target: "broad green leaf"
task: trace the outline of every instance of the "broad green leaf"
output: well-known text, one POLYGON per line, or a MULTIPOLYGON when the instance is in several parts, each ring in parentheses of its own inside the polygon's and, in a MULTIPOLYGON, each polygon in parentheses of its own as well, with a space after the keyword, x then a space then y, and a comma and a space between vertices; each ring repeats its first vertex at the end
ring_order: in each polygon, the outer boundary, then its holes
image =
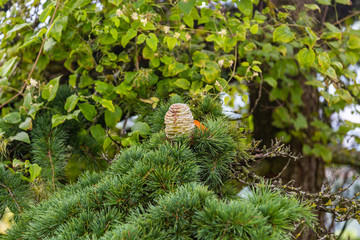
POLYGON ((294 122, 294 126, 296 130, 304 129, 308 127, 308 124, 306 118, 302 113, 298 113, 297 116, 296 120, 294 122))
POLYGON ((330 58, 327 52, 321 52, 323 53, 319 53, 317 56, 319 64, 324 71, 326 71, 330 66, 330 58))
POLYGON ((39 17, 39 21, 43 23, 44 23, 47 18, 51 13, 52 11, 55 7, 55 3, 54 1, 50 1, 49 3, 42 12, 39 17))
POLYGON ((307 68, 311 67, 315 60, 315 53, 312 49, 304 48, 300 50, 298 54, 298 60, 301 66, 307 68))
POLYGON ((331 0, 316 0, 316 2, 320 3, 318 4, 327 5, 331 5, 331 0))
POLYGON ((68 20, 68 16, 63 16, 59 18, 57 18, 57 19, 54 23, 52 28, 50 34, 56 41, 61 42, 61 40, 62 32, 66 29, 68 20))
POLYGON ((307 9, 314 10, 319 10, 317 11, 321 12, 320 7, 316 4, 304 4, 304 5, 307 9))
POLYGON ((26 131, 28 130, 32 130, 32 119, 29 117, 25 119, 25 121, 19 124, 19 128, 26 131))
POLYGON ((9 36, 13 33, 17 31, 22 29, 23 28, 27 27, 31 25, 31 23, 21 23, 23 24, 18 24, 16 25, 10 30, 5 34, 8 36, 9 36))
POLYGON ((169 72, 170 76, 174 76, 188 69, 188 66, 183 64, 179 62, 176 62, 169 65, 169 72))
POLYGON ((78 104, 79 107, 82 113, 87 120, 92 122, 94 117, 96 116, 97 112, 95 108, 95 106, 91 105, 88 103, 81 103, 83 104, 78 104))
POLYGON ((205 67, 206 65, 206 60, 210 59, 208 58, 210 57, 206 54, 202 52, 198 51, 197 51, 192 55, 193 63, 194 65, 198 67, 205 67))
POLYGON ((190 28, 194 28, 194 23, 193 18, 189 15, 185 15, 183 18, 184 23, 190 28))
POLYGON ((105 131, 100 124, 96 124, 95 126, 91 126, 90 129, 91 135, 99 142, 103 142, 105 138, 106 134, 105 131))
POLYGON ((3 120, 7 123, 13 124, 17 124, 21 122, 21 116, 19 112, 11 112, 4 116, 3 120))
POLYGON ((260 72, 261 74, 262 71, 258 66, 254 65, 253 67, 252 65, 252 70, 257 71, 255 72, 260 72))
POLYGON ((277 82, 274 78, 270 77, 266 77, 265 76, 264 81, 270 85, 271 87, 276 88, 277 86, 277 82))
POLYGON ((352 103, 353 102, 353 98, 348 90, 344 89, 338 89, 337 91, 336 89, 336 93, 339 97, 340 95, 340 98, 344 100, 348 103, 352 103))
POLYGON ((201 69, 200 72, 205 78, 204 80, 209 84, 215 82, 216 78, 220 77, 221 70, 220 69, 218 65, 214 62, 208 62, 206 65, 205 69, 201 69))
POLYGON ((322 83, 321 81, 317 80, 311 80, 304 83, 307 85, 309 85, 317 87, 323 89, 325 89, 325 87, 322 83))
POLYGON ((351 35, 347 43, 349 48, 352 49, 359 49, 360 47, 360 37, 359 37, 355 35, 351 35))
POLYGON ((173 84, 178 87, 183 89, 186 90, 190 88, 190 83, 187 79, 181 78, 179 79, 177 79, 173 84))
POLYGON ((61 75, 53 79, 46 85, 42 91, 42 98, 46 100, 48 100, 48 102, 52 101, 55 97, 59 86, 59 81, 61 77, 61 75))
POLYGON ((150 47, 146 46, 143 48, 143 57, 146 59, 153 59, 154 57, 154 51, 152 51, 152 49, 150 47))
POLYGON ((30 144, 30 139, 28 133, 25 132, 23 131, 18 133, 14 136, 12 136, 9 138, 11 142, 12 141, 15 140, 24 142, 30 144))
POLYGON ((71 112, 75 107, 79 99, 79 97, 75 94, 72 95, 67 98, 64 108, 68 111, 66 112, 71 112))
POLYGON ((258 24, 255 24, 250 27, 250 32, 253 34, 257 34, 258 32, 258 24))
POLYGON ((273 41, 276 42, 282 42, 287 43, 293 40, 295 37, 294 33, 291 30, 287 25, 283 25, 281 26, 276 28, 273 33, 273 41))
POLYGON ((65 115, 56 114, 52 116, 52 128, 53 128, 63 123, 67 118, 67 116, 65 115))
POLYGON ((18 57, 12 57, 12 58, 6 61, 0 68, 0 76, 3 77, 8 76, 10 74, 10 70, 11 70, 17 58, 18 57))
POLYGON ((119 6, 122 1, 123 0, 108 0, 110 1, 108 2, 114 4, 117 8, 119 6))
POLYGON ((51 51, 51 50, 56 43, 57 42, 52 39, 52 38, 48 38, 45 42, 44 47, 44 52, 48 52, 51 51))
POLYGON ((238 6, 238 9, 246 16, 251 16, 253 12, 253 2, 252 4, 251 0, 237 0, 236 2, 238 6))
POLYGON ((148 37, 147 39, 146 37, 146 44, 154 51, 156 51, 157 47, 157 45, 159 41, 155 34, 154 33, 150 33, 148 37))
POLYGON ((133 132, 137 132, 143 137, 145 137, 151 133, 151 132, 150 128, 148 124, 144 122, 136 122, 131 128, 131 129, 133 132))
POLYGON ((177 39, 174 37, 167 37, 166 39, 167 45, 169 49, 169 50, 173 50, 175 46, 177 43, 177 39))
POLYGON ((180 0, 180 2, 178 4, 179 8, 186 14, 188 15, 191 12, 195 5, 195 0, 180 0))
POLYGON ((111 28, 113 29, 110 29, 110 33, 115 40, 119 39, 118 38, 118 33, 116 29, 115 28, 111 28))
POLYGON ((125 47, 126 47, 126 46, 132 38, 133 38, 137 35, 137 31, 135 29, 131 28, 129 28, 125 35, 122 37, 121 42, 122 46, 125 47))
POLYGON ((116 125, 121 119, 122 115, 122 111, 120 107, 116 106, 115 107, 115 112, 111 112, 110 110, 106 109, 105 112, 105 120, 106 126, 110 128, 114 128, 116 125))
POLYGON ((40 175, 42 168, 37 164, 30 164, 29 167, 30 178, 30 182, 33 182, 39 175, 40 177, 40 175))
POLYGON ((338 3, 346 5, 351 5, 351 1, 349 0, 335 0, 336 3, 338 3))
POLYGON ((137 44, 141 44, 142 43, 146 40, 147 36, 146 35, 142 33, 142 34, 139 35, 137 39, 137 44))
POLYGON ((104 99, 100 97, 93 95, 92 99, 93 98, 96 101, 102 104, 102 106, 110 110, 111 112, 115 112, 115 108, 112 101, 110 100, 104 99))

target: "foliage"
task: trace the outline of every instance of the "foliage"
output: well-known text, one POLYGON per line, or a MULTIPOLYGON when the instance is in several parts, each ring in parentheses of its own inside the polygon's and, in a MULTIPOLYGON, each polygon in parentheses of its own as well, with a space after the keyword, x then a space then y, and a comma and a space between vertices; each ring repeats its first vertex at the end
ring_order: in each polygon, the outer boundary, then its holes
MULTIPOLYGON (((187 102, 196 118, 213 131, 195 132, 188 164, 177 178, 169 178, 168 187, 181 185, 185 182, 203 182, 216 194, 228 199, 235 198, 234 182, 229 177, 233 170, 229 168, 235 158, 238 162, 252 157, 246 147, 252 138, 229 130, 230 123, 223 119, 219 95, 225 92, 224 103, 233 107, 236 96, 240 95, 246 104, 239 112, 246 113, 242 126, 246 130, 253 130, 252 111, 249 107, 249 89, 253 86, 266 87, 270 101, 275 104, 271 113, 272 125, 278 129, 277 137, 282 137, 285 142, 301 142, 303 155, 319 157, 329 164, 338 162, 330 149, 342 142, 348 132, 360 125, 349 121, 342 122, 338 129, 334 130, 329 125, 331 114, 340 112, 347 107, 358 103, 360 93, 355 73, 350 70, 360 59, 360 32, 349 27, 354 19, 327 21, 324 17, 323 28, 317 26, 314 15, 325 8, 334 6, 336 19, 338 6, 349 5, 350 1, 337 0, 331 5, 331 1, 318 0, 299 9, 292 5, 276 6, 270 1, 244 0, 223 4, 217 1, 193 0, 166 1, 144 0, 111 0, 99 1, 79 0, 39 2, 0 1, 1 8, 0 93, 0 155, 4 168, 0 173, 1 183, 21 193, 14 195, 20 197, 30 195, 28 203, 36 202, 55 194, 50 200, 22 215, 23 222, 18 229, 32 228, 28 235, 54 234, 45 227, 57 222, 56 216, 66 221, 66 213, 73 213, 76 217, 69 222, 69 228, 73 229, 91 214, 95 220, 100 215, 107 221, 115 219, 123 222, 125 215, 133 210, 132 201, 139 200, 135 205, 154 204, 160 195, 170 191, 157 189, 156 177, 151 174, 153 185, 145 183, 129 170, 143 172, 152 170, 144 164, 157 154, 157 147, 169 152, 162 133, 164 116, 171 103, 187 102), (66 185, 75 181, 83 171, 101 171, 106 169, 116 153, 128 147, 141 153, 123 152, 135 161, 117 160, 106 173, 111 174, 105 178, 102 173, 88 173, 73 186, 66 185), (108 206, 116 205, 116 197, 108 195, 107 188, 115 188, 121 185, 124 189, 113 192, 127 200, 124 212, 96 205, 97 197, 107 199, 108 206), (309 103, 302 100, 306 94, 313 94, 317 98, 321 96, 321 114, 316 110, 306 111, 309 103), (99 211, 84 213, 77 204, 89 194, 90 200, 86 204, 97 206, 99 211), (143 191, 133 196, 125 196, 125 183, 131 183, 143 191), (122 172, 113 183, 106 182, 115 168, 122 172), (43 214, 49 218, 38 219, 42 226, 24 224, 43 214), (129 130, 128 123, 130 116, 138 116, 137 122, 129 130), (65 197, 70 196, 63 208, 55 208, 65 197), (83 181, 95 184, 101 178, 103 182, 98 186, 87 185, 83 181), (147 140, 147 147, 135 146, 147 140), (142 155, 147 151, 153 151, 146 159, 142 155), (76 192, 76 185, 85 188, 76 192), (64 192, 54 193, 64 187, 64 192), (48 213, 45 206, 53 208, 48 213), (14 183, 4 182, 11 178, 14 183), (118 166, 119 161, 125 166, 118 166)), ((17 208, 13 202, 1 206, 2 212, 7 205, 12 212, 18 213, 29 206, 20 202, 17 208)), ((152 160, 167 167, 172 171, 180 171, 174 162, 166 164, 152 160)), ((180 148, 188 143, 185 139, 176 149, 181 154, 189 150, 180 148)), ((57 229, 55 234, 66 234, 66 227, 57 229)), ((2 187, 5 198, 11 196, 10 191, 2 187)), ((133 220, 126 226, 135 231, 133 220)), ((89 228, 101 227, 95 222, 89 228)), ((199 213, 205 214, 205 209, 199 209, 199 213)))
POLYGON ((87 239, 104 237, 104 239, 154 239, 175 237, 205 239, 209 236, 217 238, 222 236, 229 239, 240 236, 247 240, 261 237, 265 239, 289 239, 296 223, 301 224, 304 220, 307 226, 312 227, 315 221, 312 209, 306 201, 302 203, 293 196, 287 196, 279 190, 273 190, 268 187, 269 183, 265 183, 253 189, 248 196, 240 198, 235 191, 229 191, 227 184, 230 179, 231 162, 235 161, 236 144, 229 133, 236 130, 225 118, 203 122, 209 128, 205 131, 197 129, 193 138, 181 137, 173 142, 167 141, 163 130, 154 134, 149 140, 138 146, 133 146, 119 154, 107 171, 100 173, 88 173, 83 175, 77 183, 68 186, 37 206, 30 209, 21 216, 21 220, 9 231, 5 239, 87 239))

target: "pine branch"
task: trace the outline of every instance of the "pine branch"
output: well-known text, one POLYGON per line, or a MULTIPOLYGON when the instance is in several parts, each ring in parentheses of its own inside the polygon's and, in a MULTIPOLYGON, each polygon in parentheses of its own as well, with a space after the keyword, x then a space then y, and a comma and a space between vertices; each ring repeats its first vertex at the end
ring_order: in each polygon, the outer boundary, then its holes
POLYGON ((4 187, 9 193, 17 207, 20 213, 22 213, 21 209, 15 197, 15 195, 11 190, 9 187, 4 184, 0 182, 0 186, 4 187))

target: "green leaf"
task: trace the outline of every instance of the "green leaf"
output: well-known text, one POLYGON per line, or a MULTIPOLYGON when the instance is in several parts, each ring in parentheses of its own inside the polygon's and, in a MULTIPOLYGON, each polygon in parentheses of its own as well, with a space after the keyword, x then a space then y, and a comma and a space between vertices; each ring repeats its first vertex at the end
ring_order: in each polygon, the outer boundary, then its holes
POLYGON ((258 24, 255 24, 250 27, 250 32, 253 34, 257 34, 258 32, 258 24))
POLYGON ((50 34, 56 41, 61 42, 61 40, 62 32, 66 29, 68 20, 68 16, 63 16, 59 18, 54 22, 54 23, 52 28, 50 34))
POLYGON ((178 4, 179 8, 186 14, 188 15, 191 12, 195 5, 195 0, 181 0, 178 4))
POLYGON ((351 5, 351 1, 349 0, 335 0, 336 3, 338 3, 346 5, 351 5))
POLYGON ((283 25, 281 26, 276 28, 273 33, 273 41, 276 42, 282 42, 287 43, 293 40, 295 37, 294 33, 291 30, 287 25, 283 25))
POLYGON ((4 116, 3 120, 7 123, 13 124, 17 124, 21 122, 21 116, 19 112, 12 112, 4 116))
POLYGON ((255 72, 260 72, 261 74, 262 71, 259 67, 255 65, 256 66, 252 66, 252 70, 257 71, 255 72))
POLYGON ((314 10, 319 10, 317 11, 321 12, 320 7, 316 4, 304 4, 304 5, 307 9, 314 10))
POLYGON ((22 29, 23 28, 27 27, 31 25, 31 23, 21 23, 23 24, 18 24, 16 25, 10 30, 6 33, 7 37, 11 35, 13 33, 17 31, 22 29))
POLYGON ((42 23, 44 23, 46 19, 51 13, 52 11, 55 7, 55 2, 51 1, 45 8, 42 12, 39 17, 39 21, 42 23))
POLYGON ((173 50, 173 49, 177 43, 177 39, 174 37, 167 37, 166 39, 167 45, 169 49, 169 50, 173 50))
POLYGON ((321 81, 317 80, 311 80, 304 83, 307 85, 308 85, 316 87, 323 89, 325 89, 325 87, 322 83, 321 81))
POLYGON ((46 100, 48 100, 48 102, 52 101, 55 97, 59 86, 59 81, 62 75, 59 76, 51 80, 44 88, 42 92, 42 98, 46 100))
POLYGON ((30 139, 28 133, 27 133, 23 131, 18 133, 14 136, 12 136, 8 139, 11 141, 15 140, 24 142, 30 144, 30 139))
POLYGON ((143 48, 143 57, 146 59, 153 59, 154 57, 154 51, 152 51, 152 49, 150 47, 146 46, 143 48))
POLYGON ((67 118, 67 116, 65 115, 56 114, 52 116, 52 128, 53 128, 63 123, 67 118))
POLYGON ((274 78, 270 77, 266 77, 265 79, 264 77, 264 81, 268 83, 268 84, 274 88, 278 87, 277 86, 277 82, 274 78))
POLYGON ((146 38, 146 44, 154 51, 156 51, 157 47, 157 45, 159 41, 155 34, 154 33, 150 33, 148 38, 146 38))
POLYGON ((83 104, 78 104, 79 107, 82 113, 87 120, 92 122, 94 117, 96 116, 97 112, 95 108, 95 106, 91 105, 88 103, 81 103, 83 104))
POLYGON ((110 100, 104 99, 100 97, 93 95, 93 99, 97 102, 101 103, 103 107, 104 107, 108 109, 112 112, 115 112, 115 108, 112 101, 110 100))
POLYGON ((315 52, 311 49, 304 48, 300 50, 298 54, 298 60, 301 66, 307 68, 311 67, 315 60, 315 52))
POLYGON ((327 5, 331 5, 331 0, 316 0, 316 2, 320 3, 318 4, 327 5))
POLYGON ((44 52, 49 52, 53 47, 56 43, 56 41, 55 41, 51 38, 50 38, 46 40, 44 46, 44 52))
POLYGON ((208 58, 210 57, 206 54, 202 52, 198 51, 197 51, 195 52, 194 52, 192 56, 193 62, 194 65, 198 67, 205 67, 206 65, 206 60, 210 59, 208 58))
POLYGON ((220 69, 217 63, 213 62, 208 62, 206 65, 205 69, 201 69, 200 72, 205 77, 205 81, 210 84, 214 82, 215 82, 216 78, 220 77, 221 70, 220 69))
POLYGON ((119 39, 118 38, 118 33, 116 29, 115 28, 111 28, 113 29, 110 29, 110 33, 115 40, 119 39))
POLYGON ((71 112, 75 107, 79 99, 79 97, 75 94, 72 95, 67 98, 64 108, 68 111, 66 112, 71 112))
POLYGON ((294 122, 294 126, 296 130, 304 129, 308 127, 308 124, 306 118, 302 113, 298 113, 297 116, 296 120, 294 122))
POLYGON ((340 95, 340 98, 344 100, 348 103, 352 103, 353 102, 353 98, 348 90, 344 89, 338 89, 337 91, 336 89, 336 93, 339 97, 340 95))
POLYGON ((6 61, 0 68, 0 76, 3 77, 8 76, 8 75, 14 64, 17 58, 18 57, 12 57, 12 58, 6 61))
POLYGON ((317 56, 320 67, 321 65, 322 70, 326 71, 330 66, 330 58, 327 52, 321 52, 323 53, 319 53, 317 56))
POLYGON ((137 40, 137 44, 141 44, 142 43, 146 40, 147 36, 146 35, 142 33, 142 34, 139 35, 137 40))
POLYGON ((122 46, 125 47, 126 47, 126 46, 132 38, 133 38, 137 35, 137 31, 135 29, 131 28, 129 28, 125 35, 122 37, 121 42, 122 46))
POLYGON ((236 2, 238 6, 238 9, 246 16, 251 16, 253 12, 253 2, 252 4, 251 0, 240 0, 236 1, 236 2))
POLYGON ((115 112, 111 112, 110 110, 106 109, 105 112, 105 120, 106 126, 110 128, 114 128, 116 125, 121 119, 122 115, 122 111, 120 107, 116 106, 115 107, 115 112))
POLYGON ((30 182, 33 182, 39 175, 40 177, 40 175, 42 168, 37 164, 30 164, 29 166, 30 180, 29 178, 30 182))
POLYGON ((168 69, 169 71, 170 76, 174 76, 188 69, 188 66, 183 64, 179 62, 175 62, 175 63, 170 64, 168 69))
POLYGON ((352 49, 359 49, 360 47, 360 38, 358 36, 352 35, 351 35, 347 43, 349 48, 352 49))
POLYGON ((100 124, 96 124, 95 126, 91 126, 90 129, 91 135, 99 142, 103 142, 105 138, 106 134, 105 131, 100 124))
POLYGON ((185 15, 183 18, 184 23, 190 28, 194 28, 194 23, 193 18, 189 15, 185 15))
POLYGON ((28 130, 32 130, 32 120, 29 116, 28 118, 26 118, 24 122, 20 123, 19 128, 26 131, 28 130))
POLYGON ((117 8, 119 6, 122 1, 123 0, 109 0, 109 3, 114 4, 117 8))
POLYGON ((145 137, 151 133, 151 132, 150 128, 148 124, 144 122, 136 122, 131 128, 131 129, 133 132, 137 132, 143 137, 145 137))
POLYGON ((173 84, 176 86, 185 90, 188 90, 190 87, 190 83, 187 79, 181 78, 179 79, 177 79, 173 84))

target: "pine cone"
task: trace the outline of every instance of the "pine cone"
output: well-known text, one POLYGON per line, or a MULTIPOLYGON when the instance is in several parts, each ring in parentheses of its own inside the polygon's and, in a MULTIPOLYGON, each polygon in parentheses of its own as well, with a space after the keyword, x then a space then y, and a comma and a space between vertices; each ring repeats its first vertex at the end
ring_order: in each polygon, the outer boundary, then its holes
POLYGON ((174 140, 177 136, 181 135, 192 136, 195 127, 194 122, 193 116, 190 109, 186 104, 177 103, 172 105, 171 105, 168 111, 165 116, 165 126, 166 124, 165 131, 166 137, 170 140, 174 140))

